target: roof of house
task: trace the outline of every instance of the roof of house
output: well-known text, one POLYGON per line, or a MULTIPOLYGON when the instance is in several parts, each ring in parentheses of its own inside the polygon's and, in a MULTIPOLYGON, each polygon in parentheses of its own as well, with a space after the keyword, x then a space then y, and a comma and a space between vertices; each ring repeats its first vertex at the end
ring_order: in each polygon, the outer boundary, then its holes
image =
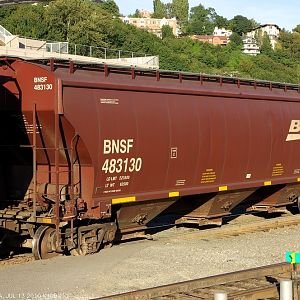
POLYGON ((221 36, 205 35, 193 35, 192 38, 194 39, 209 40, 213 39, 218 38, 221 40, 227 41, 228 39, 228 37, 226 36, 221 36))
POLYGON ((278 30, 282 30, 281 29, 277 24, 270 23, 266 23, 268 24, 262 24, 252 29, 254 30, 251 31, 258 29, 268 26, 272 26, 277 27, 278 30))

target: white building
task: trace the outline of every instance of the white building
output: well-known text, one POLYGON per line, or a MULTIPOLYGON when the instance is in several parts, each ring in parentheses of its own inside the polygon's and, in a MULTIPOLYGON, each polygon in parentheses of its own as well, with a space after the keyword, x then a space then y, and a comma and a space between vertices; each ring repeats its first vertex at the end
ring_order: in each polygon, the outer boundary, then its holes
POLYGON ((243 47, 242 52, 249 55, 254 55, 260 54, 260 50, 255 39, 256 38, 249 37, 245 37, 247 38, 243 39, 243 47))
POLYGON ((265 33, 269 36, 272 47, 274 49, 277 42, 278 37, 281 30, 279 26, 275 24, 263 24, 265 25, 261 25, 255 28, 251 31, 246 34, 247 37, 255 38, 255 37, 259 36, 263 37, 265 33))
POLYGON ((226 30, 225 28, 221 28, 215 27, 213 34, 213 36, 221 36, 230 37, 232 35, 232 31, 230 30, 226 30))

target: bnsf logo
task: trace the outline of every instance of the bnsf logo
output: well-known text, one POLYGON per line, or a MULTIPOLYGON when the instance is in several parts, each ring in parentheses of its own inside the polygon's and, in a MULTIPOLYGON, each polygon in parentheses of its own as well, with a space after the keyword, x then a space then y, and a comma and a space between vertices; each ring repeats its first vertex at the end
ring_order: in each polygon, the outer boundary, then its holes
POLYGON ((289 131, 289 134, 287 136, 286 141, 289 141, 300 140, 300 120, 292 120, 291 123, 289 131))

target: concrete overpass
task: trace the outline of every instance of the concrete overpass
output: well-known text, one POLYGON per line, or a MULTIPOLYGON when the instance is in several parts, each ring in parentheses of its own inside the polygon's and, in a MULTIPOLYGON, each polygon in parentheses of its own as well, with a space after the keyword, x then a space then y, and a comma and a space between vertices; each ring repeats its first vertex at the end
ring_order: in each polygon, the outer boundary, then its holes
POLYGON ((159 60, 158 56, 151 56, 143 54, 121 50, 75 44, 70 44, 67 42, 51 42, 29 38, 22 37, 12 34, 2 26, 0 24, 0 56, 17 57, 25 60, 40 59, 48 59, 52 58, 56 59, 71 60, 77 63, 104 64, 128 66, 132 66, 141 68, 158 69, 159 67, 159 60))

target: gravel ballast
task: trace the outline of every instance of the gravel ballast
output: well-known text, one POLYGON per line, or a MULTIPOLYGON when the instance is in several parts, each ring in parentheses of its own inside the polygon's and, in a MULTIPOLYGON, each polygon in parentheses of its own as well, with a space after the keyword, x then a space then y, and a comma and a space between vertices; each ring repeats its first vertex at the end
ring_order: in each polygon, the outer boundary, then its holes
MULTIPOLYGON (((106 249, 95 255, 83 257, 58 257, 50 260, 38 261, 17 265, 5 265, 0 268, 0 299, 87 299, 182 281, 271 264, 283 262, 286 251, 300 251, 299 235, 300 225, 288 228, 284 228, 263 232, 259 232, 218 239, 212 238, 204 240, 198 239, 178 239, 150 241, 128 242, 106 249)), ((157 235, 157 237, 187 230, 182 228, 178 229, 173 228, 157 235)))

